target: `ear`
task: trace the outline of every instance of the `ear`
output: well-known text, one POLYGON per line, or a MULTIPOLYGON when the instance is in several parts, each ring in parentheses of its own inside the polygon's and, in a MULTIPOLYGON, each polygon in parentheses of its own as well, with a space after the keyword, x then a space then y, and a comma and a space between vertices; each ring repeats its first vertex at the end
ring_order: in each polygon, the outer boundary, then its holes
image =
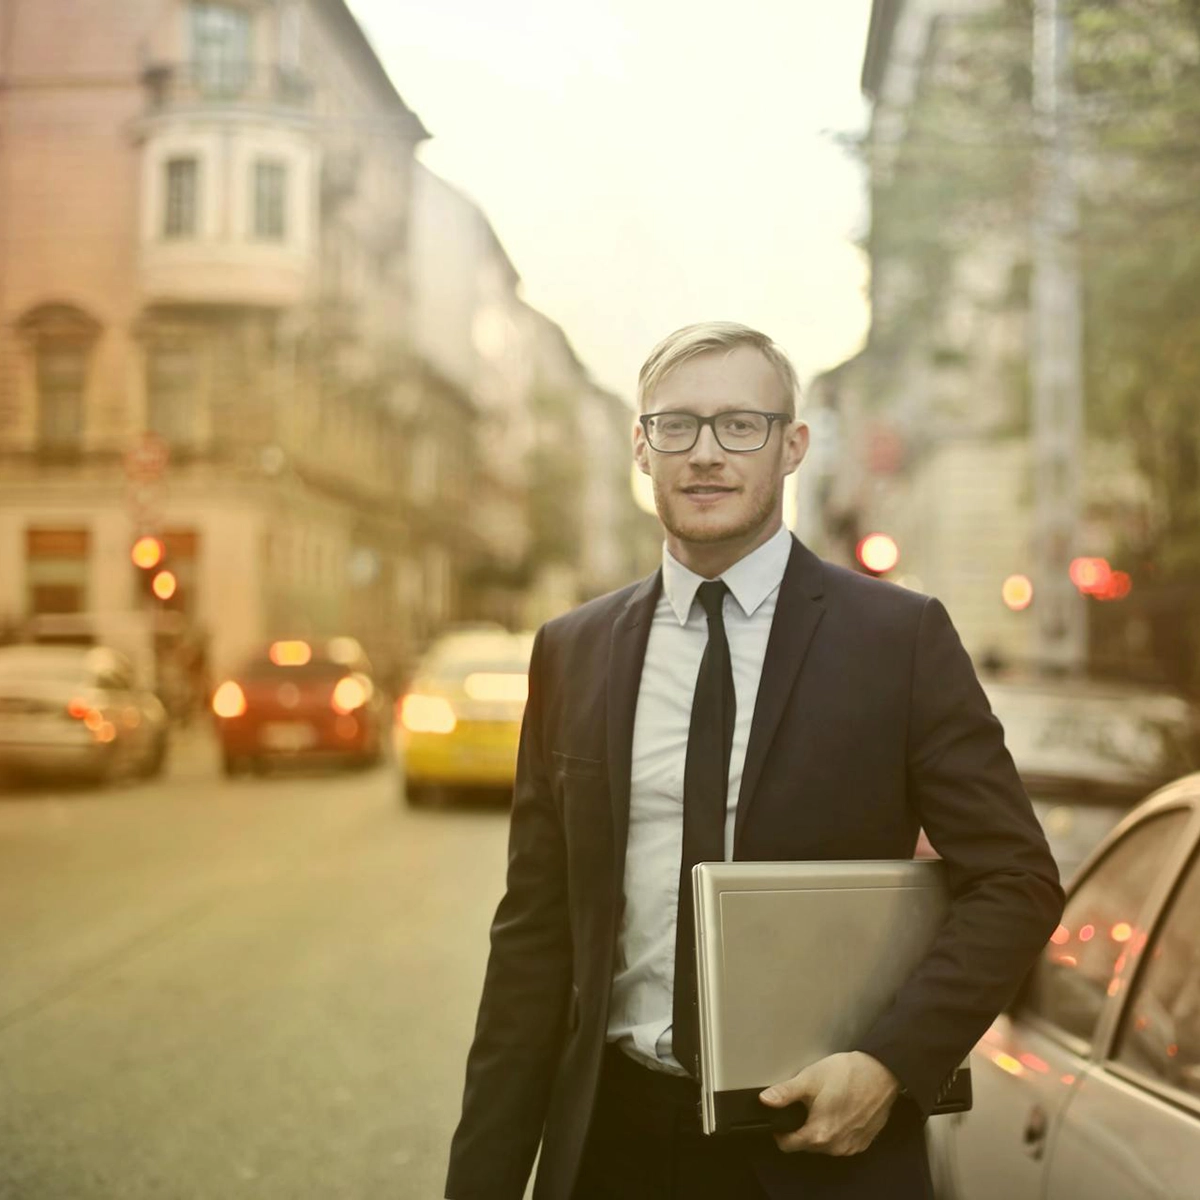
POLYGON ((785 474, 790 474, 797 469, 807 454, 810 441, 810 431, 808 425, 802 421, 797 420, 788 424, 784 433, 784 462, 785 474))
POLYGON ((640 471, 647 475, 651 474, 649 459, 650 449, 645 437, 644 431, 640 423, 635 419, 632 432, 633 442, 633 455, 634 461, 640 471))

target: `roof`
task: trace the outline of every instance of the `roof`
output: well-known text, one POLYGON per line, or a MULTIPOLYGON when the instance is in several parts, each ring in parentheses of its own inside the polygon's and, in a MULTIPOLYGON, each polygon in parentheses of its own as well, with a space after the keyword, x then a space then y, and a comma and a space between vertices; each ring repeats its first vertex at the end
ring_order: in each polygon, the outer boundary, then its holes
POLYGON ((868 32, 868 37, 860 79, 861 90, 872 99, 876 100, 890 52, 893 34, 905 0, 873 0, 868 32))
POLYGON ((323 0, 332 18, 339 23, 344 33, 361 52, 366 63, 368 71, 387 96, 401 109, 411 125, 415 141, 422 141, 432 136, 415 112, 405 103, 364 30, 344 0, 323 0))

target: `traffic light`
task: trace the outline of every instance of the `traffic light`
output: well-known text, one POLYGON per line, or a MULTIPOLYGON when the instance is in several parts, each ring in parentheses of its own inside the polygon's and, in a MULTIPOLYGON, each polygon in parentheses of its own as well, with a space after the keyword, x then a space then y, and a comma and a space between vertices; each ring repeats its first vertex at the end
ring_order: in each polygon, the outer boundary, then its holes
POLYGON ((178 586, 176 576, 169 570, 164 569, 154 573, 151 582, 151 590, 155 597, 164 602, 170 600, 176 593, 178 586))
POLYGON ((1077 557, 1070 563, 1069 572, 1070 578, 1080 592, 1099 601, 1113 601, 1125 599, 1133 589, 1131 575, 1123 571, 1114 570, 1106 559, 1099 557, 1077 557))
POLYGON ((1072 582, 1080 592, 1086 595, 1102 592, 1109 586, 1113 574, 1111 566, 1107 560, 1101 557, 1077 557, 1070 562, 1069 575, 1072 582))
POLYGON ((134 565, 142 571, 151 572, 162 563, 165 557, 165 548, 162 541, 156 537, 147 535, 139 538, 134 544, 131 551, 131 559, 134 565))
POLYGON ((178 592, 178 581, 174 572, 167 567, 165 544, 161 539, 152 535, 145 535, 136 540, 129 555, 136 570, 138 592, 146 600, 155 604, 169 602, 178 592))
POLYGON ((861 539, 856 547, 856 558, 865 571, 876 576, 883 575, 895 568, 899 559, 898 547, 894 539, 884 533, 872 533, 861 539))

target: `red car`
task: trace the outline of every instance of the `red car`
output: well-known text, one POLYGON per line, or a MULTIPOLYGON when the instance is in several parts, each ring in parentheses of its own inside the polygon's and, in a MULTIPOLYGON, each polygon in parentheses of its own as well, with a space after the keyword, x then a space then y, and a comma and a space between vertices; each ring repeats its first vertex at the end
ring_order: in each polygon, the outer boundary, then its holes
POLYGON ((388 704, 372 676, 370 665, 358 641, 345 636, 324 640, 274 641, 263 654, 248 660, 236 676, 217 686, 212 699, 225 774, 233 775, 244 767, 259 771, 270 761, 329 758, 367 767, 379 761, 387 738, 388 704))

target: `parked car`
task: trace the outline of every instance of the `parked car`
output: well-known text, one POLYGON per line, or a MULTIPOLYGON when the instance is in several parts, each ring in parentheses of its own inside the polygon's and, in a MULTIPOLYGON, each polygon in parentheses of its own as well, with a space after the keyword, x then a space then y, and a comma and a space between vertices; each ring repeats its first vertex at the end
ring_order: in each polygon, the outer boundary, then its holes
POLYGON ((0 648, 0 770, 5 773, 91 780, 98 783, 126 775, 154 776, 163 769, 169 750, 169 723, 165 708, 152 692, 139 686, 131 662, 123 655, 105 646, 17 645, 0 648))
POLYGON ((277 640, 245 662, 233 678, 225 680, 214 690, 211 705, 215 717, 224 773, 231 776, 246 768, 260 771, 270 762, 326 759, 367 767, 380 761, 387 740, 388 704, 360 644, 351 636, 320 639, 277 640))
POLYGON ((1064 881, 1071 878, 1087 855, 1140 798, 1169 781, 1200 767, 1200 720, 1194 707, 1177 694, 1145 687, 1077 679, 1001 677, 982 680, 994 712, 1004 726, 1006 741, 1044 830, 1064 881))
POLYGON ((482 628, 454 632, 436 641, 419 663, 410 686, 397 702, 394 733, 401 792, 410 805, 421 805, 461 789, 511 790, 514 779, 519 735, 528 689, 528 670, 534 634, 482 628))
POLYGON ((1069 891, 1063 919, 1012 1005, 992 1025, 971 1055, 975 1102, 972 1112, 930 1120, 928 1134, 938 1200, 1011 1200, 1015 1197, 1040 1197, 1044 1200, 1195 1200, 1200 1179, 1200 774, 1192 774, 1160 790, 1125 818, 1089 858, 1069 891))

